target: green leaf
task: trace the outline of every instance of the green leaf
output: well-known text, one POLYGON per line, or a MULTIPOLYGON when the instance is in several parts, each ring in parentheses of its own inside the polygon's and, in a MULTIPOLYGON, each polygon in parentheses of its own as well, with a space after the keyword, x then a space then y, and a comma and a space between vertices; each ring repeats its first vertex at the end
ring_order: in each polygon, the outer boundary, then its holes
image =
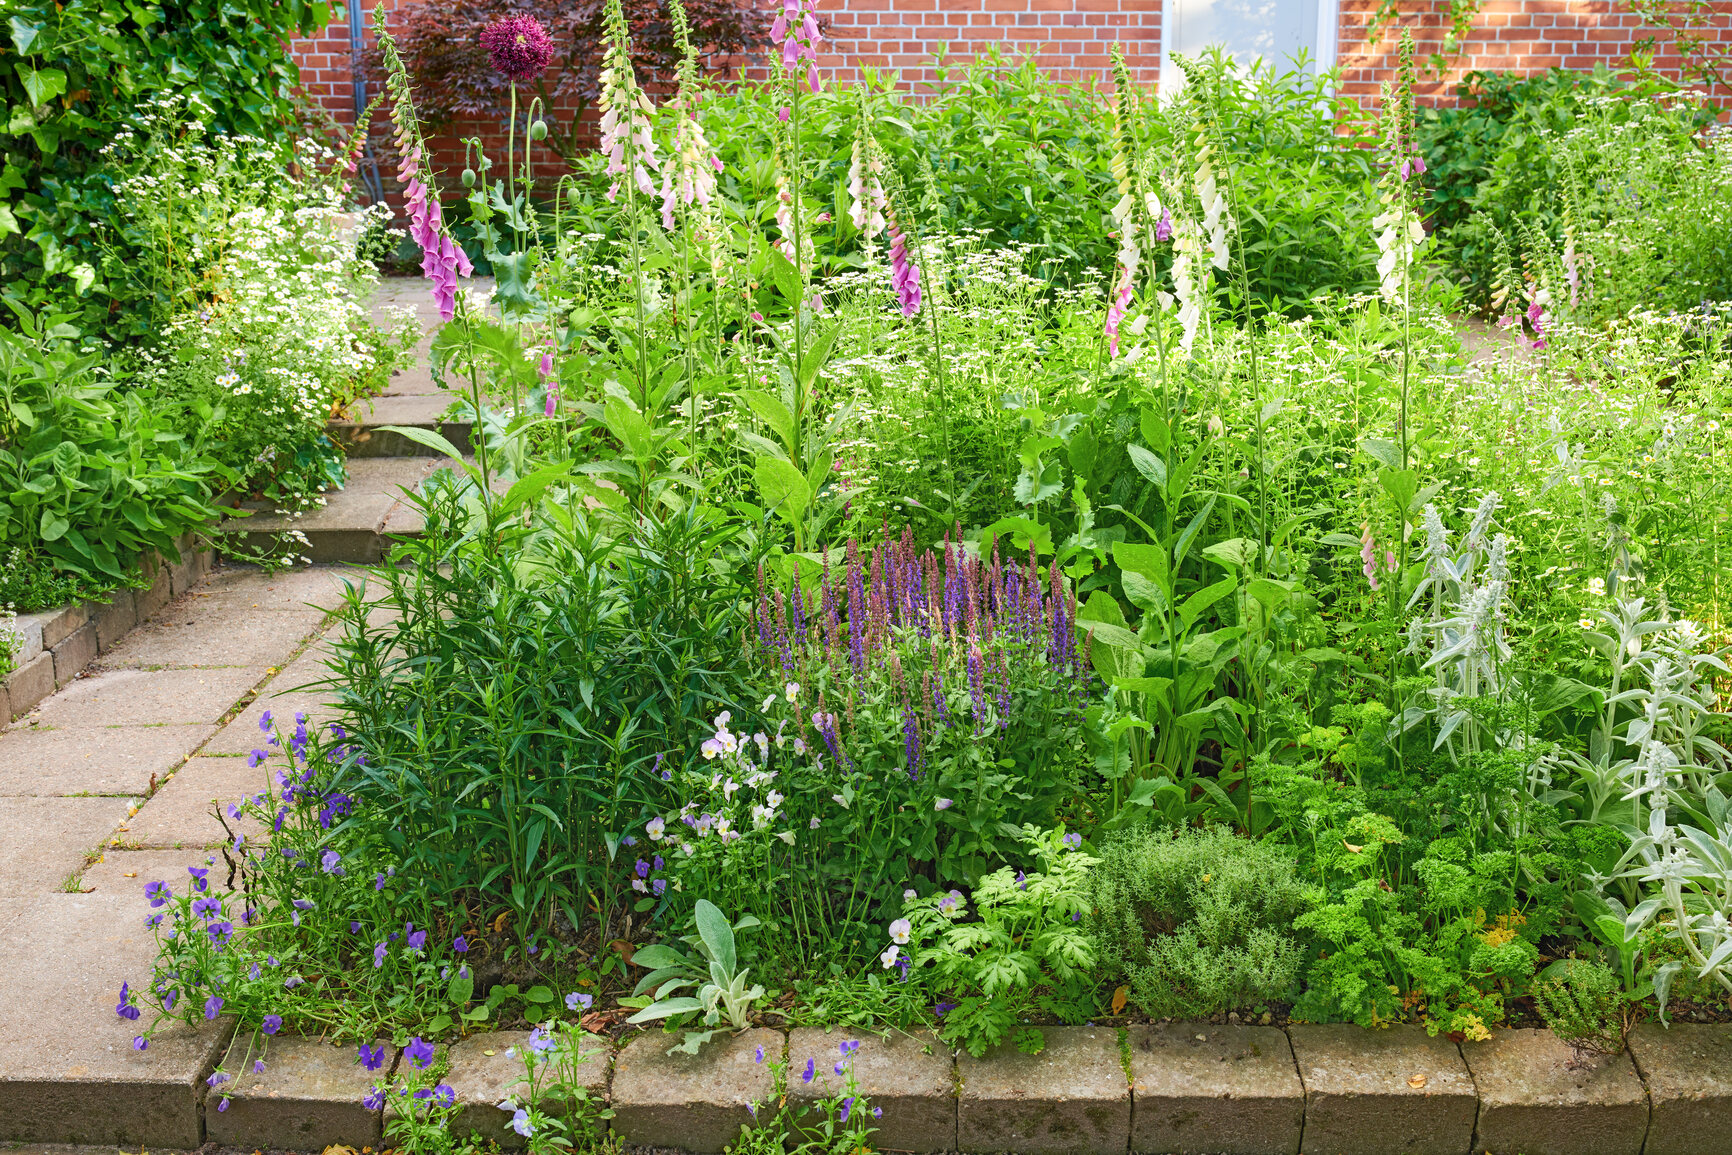
POLYGON ((793 464, 784 459, 766 456, 757 458, 754 465, 754 480, 766 504, 777 511, 791 523, 798 526, 812 498, 812 490, 807 480, 793 464))
POLYGON ((1393 499, 1399 512, 1404 516, 1410 511, 1411 504, 1418 490, 1418 475, 1415 470, 1383 469, 1378 472, 1378 480, 1381 486, 1393 499))
POLYGON ((781 442, 784 449, 791 454, 796 441, 794 417, 785 404, 777 397, 769 393, 757 390, 742 390, 739 395, 758 419, 768 426, 781 442))
POLYGON ((16 52, 21 56, 31 56, 31 48, 41 31, 40 26, 27 23, 15 14, 9 18, 10 31, 16 52))
POLYGON ((801 277, 797 269, 780 250, 772 247, 768 250, 771 266, 772 279, 781 295, 792 305, 797 308, 800 298, 801 277))
POLYGON ((67 518, 48 509, 44 509, 41 515, 39 535, 43 542, 53 542, 58 540, 67 533, 70 523, 67 518))
POLYGON ((710 952, 710 957, 721 966, 725 974, 732 975, 737 964, 732 926, 719 908, 706 899, 699 899, 696 904, 694 914, 700 937, 710 952))
POLYGON ((630 1017, 627 1021, 633 1024, 652 1021, 704 1009, 704 1005, 700 1000, 689 997, 680 997, 657 1002, 630 1017))
POLYGON ((526 1001, 538 1004, 545 1004, 552 1003, 555 999, 555 993, 546 986, 537 984, 522 994, 526 1001))
POLYGON ((447 995, 448 1000, 453 1006, 464 1007, 473 999, 474 982, 472 973, 465 968, 460 967, 448 983, 447 995))
POLYGON ((1165 460, 1144 447, 1132 444, 1127 447, 1131 461, 1137 472, 1164 492, 1168 479, 1167 467, 1165 460))
POLYGON ((1395 443, 1384 439, 1366 438, 1359 445, 1360 450, 1391 470, 1401 467, 1401 454, 1399 446, 1395 443))
POLYGON ((53 68, 36 69, 21 63, 14 66, 20 78, 26 94, 33 106, 40 107, 56 96, 64 94, 66 90, 66 72, 53 68))

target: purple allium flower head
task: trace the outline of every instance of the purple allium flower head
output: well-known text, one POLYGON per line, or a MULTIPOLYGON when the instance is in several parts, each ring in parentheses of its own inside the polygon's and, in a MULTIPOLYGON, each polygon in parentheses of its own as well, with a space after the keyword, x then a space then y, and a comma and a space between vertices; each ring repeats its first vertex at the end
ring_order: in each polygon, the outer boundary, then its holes
POLYGON ((434 1048, 432 1044, 425 1041, 420 1036, 414 1036, 403 1052, 409 1060, 413 1069, 418 1070, 426 1069, 432 1062, 434 1057, 434 1048))
POLYGON ((385 1058, 385 1047, 382 1043, 371 1047, 364 1045, 359 1046, 359 1060, 364 1069, 370 1071, 376 1071, 382 1066, 385 1058))
POLYGON ((215 1020, 225 1002, 221 997, 213 995, 206 999, 204 1007, 204 1016, 207 1021, 215 1020))
POLYGON ((501 18, 490 23, 480 34, 480 43, 488 52, 496 70, 513 82, 525 81, 536 77, 550 65, 554 52, 553 41, 539 22, 530 16, 516 15, 501 18))
POLYGON ((145 893, 151 908, 161 908, 172 896, 172 892, 166 883, 161 881, 156 881, 145 885, 145 893))
POLYGON ((281 1028, 283 1021, 281 1015, 269 1014, 263 1017, 260 1028, 261 1032, 267 1036, 274 1036, 281 1028))

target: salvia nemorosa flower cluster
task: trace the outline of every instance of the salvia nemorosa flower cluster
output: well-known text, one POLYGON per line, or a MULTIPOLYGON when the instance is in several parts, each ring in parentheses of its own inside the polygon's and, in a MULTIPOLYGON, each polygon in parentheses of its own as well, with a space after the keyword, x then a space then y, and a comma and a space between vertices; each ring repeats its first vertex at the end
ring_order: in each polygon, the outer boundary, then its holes
POLYGON ((1075 598, 1056 566, 1044 576, 1033 548, 1025 561, 1001 559, 995 540, 981 557, 947 535, 941 548, 917 552, 909 529, 897 540, 887 534, 864 550, 859 540, 849 540, 840 572, 826 565, 814 590, 794 581, 780 588, 761 572, 755 619, 761 651, 780 667, 790 683, 820 687, 817 708, 801 725, 809 724, 832 756, 844 757, 856 699, 869 680, 887 676, 904 716, 906 768, 911 775, 920 775, 926 735, 936 726, 967 724, 976 735, 1010 726, 1014 666, 1038 664, 1079 692, 1090 676, 1083 648, 1078 645, 1075 598), (951 690, 967 687, 967 718, 953 717, 951 690), (829 702, 832 689, 842 700, 829 702))

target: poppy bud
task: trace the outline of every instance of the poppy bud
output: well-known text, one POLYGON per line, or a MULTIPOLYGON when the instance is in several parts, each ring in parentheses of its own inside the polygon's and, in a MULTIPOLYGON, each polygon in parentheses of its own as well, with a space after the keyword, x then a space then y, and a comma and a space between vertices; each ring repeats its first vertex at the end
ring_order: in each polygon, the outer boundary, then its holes
POLYGON ((541 141, 545 139, 547 134, 547 126, 545 121, 541 119, 537 119, 529 126, 529 136, 531 140, 537 141, 541 141))
POLYGON ((461 183, 466 188, 473 188, 476 182, 476 174, 474 170, 470 168, 466 168, 462 171, 461 178, 461 183))

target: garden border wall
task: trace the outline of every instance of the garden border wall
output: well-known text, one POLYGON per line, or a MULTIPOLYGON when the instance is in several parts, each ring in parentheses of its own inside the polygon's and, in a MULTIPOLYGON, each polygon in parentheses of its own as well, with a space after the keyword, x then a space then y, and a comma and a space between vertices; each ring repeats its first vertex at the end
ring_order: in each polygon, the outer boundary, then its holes
MULTIPOLYGON (((1005 1044, 980 1059, 953 1055, 933 1036, 756 1028, 706 1045, 698 1056, 667 1055, 675 1036, 646 1032, 605 1051, 587 1086, 609 1100, 613 1130, 625 1146, 719 1153, 751 1118, 745 1102, 769 1098, 773 1062, 786 1061, 791 1100, 840 1093, 832 1071, 842 1040, 859 1039, 855 1077, 885 1114, 875 1122, 887 1150, 1025 1153, 1029 1155, 1133 1155, 1148 1152, 1204 1152, 1249 1155, 1481 1155, 1707 1155, 1726 1151, 1725 1119, 1732 1115, 1732 1024, 1640 1025, 1619 1056, 1579 1056, 1546 1030, 1498 1029, 1489 1042, 1459 1044, 1408 1025, 1375 1032, 1342 1025, 1251 1026, 1163 1022, 1155 1025, 1046 1028, 1047 1050, 1031 1057, 1005 1044)), ((205 1087, 209 1066, 168 1093, 159 1082, 129 1086, 122 1080, 0 1083, 0 1141, 89 1142, 79 1133, 14 1134, 46 1120, 114 1119, 102 1102, 151 1102, 151 1112, 131 1112, 121 1143, 171 1146, 195 1133, 202 1141, 299 1150, 340 1142, 356 1147, 380 1142, 384 1117, 357 1102, 376 1078, 355 1066, 353 1050, 284 1037, 274 1041, 262 1075, 243 1071, 213 1090, 205 1087), (36 1110, 45 1095, 61 1106, 81 1095, 91 1100, 89 1113, 36 1110)), ((524 1032, 483 1032, 461 1041, 446 1076, 462 1109, 455 1128, 518 1143, 495 1104, 523 1069, 508 1049, 527 1039, 524 1032)), ((395 1054, 379 1074, 398 1085, 407 1070, 395 1054)), ((203 1052, 214 1057, 225 1049, 232 1020, 203 1052)))
POLYGON ((141 556, 140 569, 149 585, 136 589, 123 588, 112 591, 105 600, 83 600, 45 611, 19 616, 15 626, 24 638, 23 648, 14 659, 16 666, 0 687, 0 729, 28 712, 44 699, 76 678, 99 654, 112 648, 124 635, 172 599, 185 593, 212 568, 213 550, 195 548, 195 534, 189 531, 176 540, 182 560, 172 563, 155 551, 141 556))

